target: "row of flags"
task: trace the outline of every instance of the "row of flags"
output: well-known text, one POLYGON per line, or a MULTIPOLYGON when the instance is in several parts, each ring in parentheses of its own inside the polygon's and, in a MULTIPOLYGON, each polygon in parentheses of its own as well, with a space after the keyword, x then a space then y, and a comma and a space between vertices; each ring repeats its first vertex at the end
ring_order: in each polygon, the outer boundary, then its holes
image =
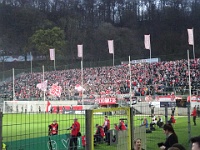
MULTIPOLYGON (((189 45, 194 45, 194 38, 193 33, 193 29, 187 29, 188 35, 188 41, 189 45)), ((150 34, 148 35, 144 35, 144 41, 145 49, 147 49, 151 50, 150 36, 150 34)))
MULTIPOLYGON (((51 95, 56 97, 60 97, 62 92, 62 87, 57 85, 59 84, 57 83, 56 83, 52 85, 49 92, 50 94, 51 95)), ((37 84, 36 87, 42 91, 46 92, 47 90, 47 85, 48 81, 46 80, 42 82, 37 84)), ((75 87, 75 90, 79 91, 77 92, 85 91, 85 90, 81 85, 77 84, 75 87)))
MULTIPOLYGON (((188 41, 189 45, 194 45, 194 42, 193 29, 187 29, 188 35, 188 41)), ((150 34, 148 35, 144 35, 144 43, 145 49, 147 49, 151 50, 150 35, 150 34)), ((114 41, 112 40, 108 40, 108 49, 110 54, 114 54, 114 41)), ((77 45, 78 53, 78 57, 82 58, 83 56, 83 45, 77 45)), ((50 53, 50 60, 55 60, 55 49, 49 49, 50 53)))

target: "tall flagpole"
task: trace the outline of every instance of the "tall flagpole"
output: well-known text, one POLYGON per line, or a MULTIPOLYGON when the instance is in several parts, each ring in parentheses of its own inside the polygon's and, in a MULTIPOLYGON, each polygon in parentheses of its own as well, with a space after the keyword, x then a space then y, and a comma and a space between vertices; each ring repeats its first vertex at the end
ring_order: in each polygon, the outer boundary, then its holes
MULTIPOLYGON (((191 102, 191 85, 190 72, 190 63, 189 54, 189 50, 187 50, 188 63, 188 67, 189 81, 188 80, 189 84, 189 93, 190 103, 188 107, 187 105, 188 109, 188 131, 189 135, 188 133, 188 139, 191 139, 191 132, 190 134, 191 129, 190 118, 190 108, 191 104, 190 106, 191 102)), ((189 147, 190 149, 190 146, 189 147)))
POLYGON ((13 67, 12 71, 13 69, 13 100, 15 100, 15 78, 14 73, 15 75, 14 69, 13 67))
POLYGON ((31 75, 32 73, 32 53, 30 51, 30 56, 31 68, 31 75))
POLYGON ((113 51, 113 67, 114 65, 114 49, 113 51))
POLYGON ((130 92, 129 90, 130 98, 130 107, 132 107, 132 88, 131 83, 132 85, 131 77, 132 79, 131 72, 131 68, 130 55, 129 57, 129 66, 130 80, 130 92))
POLYGON ((193 35, 193 57, 195 61, 195 57, 194 44, 194 29, 192 27, 193 35))
POLYGON ((82 56, 81 65, 81 80, 82 92, 81 90, 82 94, 82 105, 84 105, 83 96, 83 58, 82 56))
MULTIPOLYGON (((56 71, 55 60, 54 58, 54 71, 56 71)), ((54 50, 54 52, 55 52, 55 51, 54 50)))
MULTIPOLYGON (((43 84, 44 82, 44 65, 42 66, 43 74, 43 84)), ((44 91, 44 98, 43 96, 45 102, 45 89, 44 91)))

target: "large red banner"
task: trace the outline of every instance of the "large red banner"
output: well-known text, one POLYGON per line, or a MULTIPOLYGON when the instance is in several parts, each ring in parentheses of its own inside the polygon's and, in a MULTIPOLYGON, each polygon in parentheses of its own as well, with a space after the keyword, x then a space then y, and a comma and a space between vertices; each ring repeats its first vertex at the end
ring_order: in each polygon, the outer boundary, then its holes
POLYGON ((96 100, 98 104, 99 102, 99 105, 107 105, 116 104, 116 98, 114 97, 105 98, 107 97, 103 98, 97 98, 96 100))

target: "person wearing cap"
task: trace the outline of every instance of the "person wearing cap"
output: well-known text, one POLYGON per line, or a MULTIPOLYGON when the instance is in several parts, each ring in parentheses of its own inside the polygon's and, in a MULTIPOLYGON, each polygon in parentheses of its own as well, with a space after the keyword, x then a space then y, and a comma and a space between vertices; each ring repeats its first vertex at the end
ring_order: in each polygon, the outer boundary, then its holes
POLYGON ((77 142, 78 134, 80 131, 80 123, 79 123, 77 118, 74 118, 74 122, 71 127, 70 142, 69 147, 70 145, 70 150, 77 150, 77 142))
POLYGON ((56 120, 54 120, 52 124, 49 125, 49 135, 57 135, 58 133, 58 124, 56 120))
POLYGON ((197 137, 192 137, 190 140, 191 144, 192 142, 192 146, 191 150, 200 150, 200 136, 195 136, 197 137))

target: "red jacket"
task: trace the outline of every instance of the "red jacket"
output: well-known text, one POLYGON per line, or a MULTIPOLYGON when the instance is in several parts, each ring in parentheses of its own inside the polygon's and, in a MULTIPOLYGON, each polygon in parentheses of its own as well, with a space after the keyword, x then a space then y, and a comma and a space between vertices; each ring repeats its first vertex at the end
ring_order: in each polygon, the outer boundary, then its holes
POLYGON ((57 123, 53 124, 53 122, 49 127, 50 134, 53 135, 57 135, 58 133, 58 124, 57 123))
POLYGON ((109 120, 105 120, 103 126, 105 128, 108 130, 110 129, 110 120, 109 120), (107 126, 106 124, 105 126, 106 122, 107 121, 107 126))
POLYGON ((194 108, 191 115, 193 116, 197 116, 197 110, 195 109, 194 108))
POLYGON ((126 127, 124 122, 120 122, 119 129, 120 130, 126 130, 126 127))
POLYGON ((103 127, 102 126, 98 126, 98 127, 96 131, 96 135, 101 135, 99 136, 104 137, 105 134, 104 133, 103 127))
POLYGON ((77 135, 80 130, 80 126, 79 122, 75 121, 72 125, 71 130, 71 135, 73 136, 77 136, 77 135))

